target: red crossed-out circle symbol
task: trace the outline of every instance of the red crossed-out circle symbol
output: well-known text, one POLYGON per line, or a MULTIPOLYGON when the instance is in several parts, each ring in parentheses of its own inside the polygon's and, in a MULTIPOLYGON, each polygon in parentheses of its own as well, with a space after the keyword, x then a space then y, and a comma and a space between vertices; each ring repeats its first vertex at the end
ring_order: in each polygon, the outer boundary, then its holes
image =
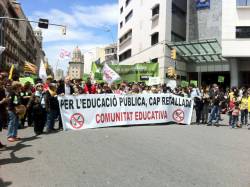
POLYGON ((183 121, 185 117, 184 111, 179 109, 178 109, 176 110, 175 110, 172 116, 175 121, 179 123, 183 121))
POLYGON ((83 115, 79 113, 77 113, 73 114, 70 118, 70 122, 71 126, 75 129, 79 129, 83 127, 84 123, 84 119, 83 115))

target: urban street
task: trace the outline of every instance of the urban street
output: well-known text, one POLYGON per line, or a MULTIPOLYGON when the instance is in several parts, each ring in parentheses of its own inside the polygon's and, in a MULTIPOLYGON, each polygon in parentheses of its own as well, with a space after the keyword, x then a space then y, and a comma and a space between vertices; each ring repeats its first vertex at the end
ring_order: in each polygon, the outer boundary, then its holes
POLYGON ((250 0, 68 0, 0 0, 0 187, 194 187, 250 187, 250 25, 250 0))
POLYGON ((37 186, 101 186, 125 186, 177 186, 182 187, 197 186, 201 187, 210 186, 238 186, 245 187, 250 186, 249 170, 250 140, 248 129, 231 129, 227 126, 213 127, 209 127, 202 125, 181 126, 175 125, 152 125, 148 126, 116 127, 112 128, 90 129, 79 131, 62 131, 57 133, 46 135, 34 136, 31 127, 20 131, 20 135, 24 139, 14 144, 8 144, 6 150, 0 152, 1 177, 0 186, 28 187, 37 186))

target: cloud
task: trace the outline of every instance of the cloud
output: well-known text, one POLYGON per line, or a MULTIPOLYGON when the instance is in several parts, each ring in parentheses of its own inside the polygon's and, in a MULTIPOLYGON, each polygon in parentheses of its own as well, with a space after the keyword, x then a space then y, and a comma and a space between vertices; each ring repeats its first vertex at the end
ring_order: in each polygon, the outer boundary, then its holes
MULTIPOLYGON (((52 9, 46 12, 38 11, 33 12, 29 19, 36 20, 38 18, 42 18, 49 19, 49 23, 53 23, 67 26, 67 32, 66 36, 62 35, 62 28, 53 26, 49 26, 49 29, 43 29, 44 46, 44 50, 48 58, 50 63, 54 70, 59 68, 64 70, 65 72, 67 71, 68 61, 66 60, 58 62, 58 56, 61 49, 64 49, 72 52, 77 44, 82 51, 87 50, 100 46, 104 46, 112 42, 113 39, 111 38, 110 33, 107 32, 107 27, 112 29, 116 28, 117 22, 118 22, 119 12, 118 4, 102 4, 104 5, 85 6, 79 5, 75 5, 71 6, 67 12, 60 10, 56 9, 52 9)), ((117 36, 112 36, 114 39, 117 36)), ((90 57, 86 57, 86 59, 90 57)))
POLYGON ((117 24, 119 12, 118 11, 118 5, 116 4, 104 4, 106 5, 96 6, 88 6, 90 7, 82 6, 75 6, 74 9, 75 10, 74 15, 77 20, 83 25, 90 27, 102 27, 106 25, 112 25, 117 24))
POLYGON ((86 41, 90 41, 97 37, 91 32, 80 28, 81 29, 76 29, 68 28, 66 32, 68 34, 64 35, 62 33, 62 28, 54 27, 52 27, 47 30, 43 30, 43 34, 44 40, 45 43, 50 42, 54 42, 58 41, 60 42, 65 41, 63 42, 72 41, 78 41, 80 40, 81 42, 86 41))

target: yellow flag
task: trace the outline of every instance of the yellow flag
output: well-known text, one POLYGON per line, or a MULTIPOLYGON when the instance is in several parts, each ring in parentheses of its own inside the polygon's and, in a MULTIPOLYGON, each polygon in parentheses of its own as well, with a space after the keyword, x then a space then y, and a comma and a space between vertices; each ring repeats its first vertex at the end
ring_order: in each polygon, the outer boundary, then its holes
POLYGON ((11 80, 13 75, 14 67, 13 63, 9 72, 9 80, 11 80))

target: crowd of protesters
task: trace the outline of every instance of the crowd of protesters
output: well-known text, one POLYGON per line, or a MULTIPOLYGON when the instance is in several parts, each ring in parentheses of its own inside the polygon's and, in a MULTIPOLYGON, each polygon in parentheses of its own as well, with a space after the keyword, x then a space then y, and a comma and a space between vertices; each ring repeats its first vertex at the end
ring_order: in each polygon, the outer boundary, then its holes
MULTIPOLYGON (((5 127, 7 130, 7 140, 10 142, 19 141, 20 137, 17 134, 19 128, 24 128, 26 120, 28 126, 33 126, 35 135, 39 135, 44 132, 49 133, 55 131, 62 130, 62 123, 57 96, 62 95, 98 94, 143 94, 172 93, 184 97, 191 97, 194 101, 194 107, 196 115, 196 124, 218 125, 223 113, 229 115, 229 126, 232 128, 241 128, 243 125, 248 126, 248 118, 250 110, 250 90, 243 87, 239 89, 238 88, 224 89, 215 84, 198 88, 193 85, 184 88, 182 87, 178 87, 173 90, 166 85, 148 86, 144 83, 128 83, 124 82, 119 84, 109 85, 105 83, 99 84, 93 83, 90 78, 86 82, 81 80, 70 80, 69 76, 63 80, 57 81, 53 80, 50 76, 44 81, 38 78, 33 86, 29 81, 23 85, 18 81, 18 77, 13 76, 12 80, 8 80, 8 75, 2 73, 0 76, 0 130, 5 127), (59 120, 58 129, 55 129, 55 120, 59 120)), ((0 149, 3 145, 0 141, 0 149)))

